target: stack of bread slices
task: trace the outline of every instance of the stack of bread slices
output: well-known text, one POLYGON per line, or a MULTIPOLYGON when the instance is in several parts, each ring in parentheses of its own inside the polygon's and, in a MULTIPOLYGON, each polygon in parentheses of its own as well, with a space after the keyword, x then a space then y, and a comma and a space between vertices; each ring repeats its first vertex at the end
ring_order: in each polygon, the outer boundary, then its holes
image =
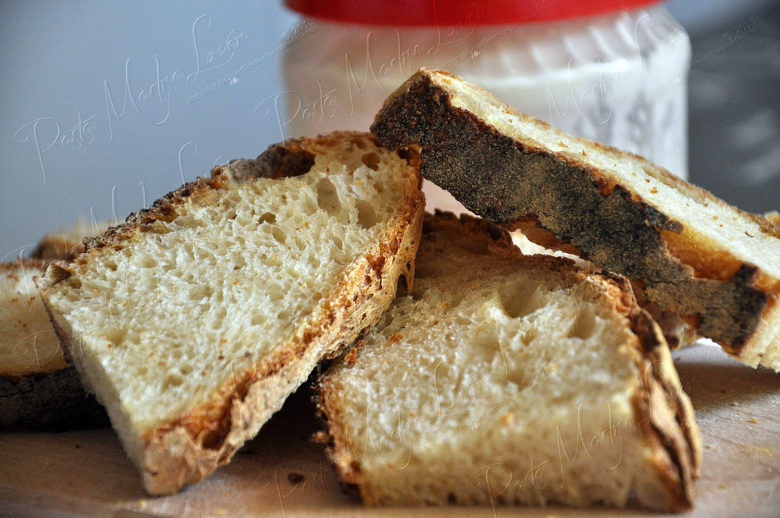
POLYGON ((420 70, 387 99, 369 133, 347 132, 284 141, 253 160, 236 160, 175 191, 85 243, 85 250, 69 260, 52 261, 36 282, 54 328, 86 389, 98 397, 150 494, 167 494, 196 482, 230 460, 323 360, 335 359, 318 381, 318 406, 329 433, 328 452, 342 481, 356 487, 365 504, 494 504, 639 505, 668 511, 690 508, 702 449, 690 401, 682 389, 668 349, 697 335, 711 338, 744 363, 780 369, 780 228, 767 219, 741 212, 639 157, 564 134, 501 103, 485 91, 445 72, 420 70), (478 217, 424 213, 423 177, 448 190, 478 217), (580 258, 523 255, 507 233, 520 227, 532 240, 577 254, 580 258))

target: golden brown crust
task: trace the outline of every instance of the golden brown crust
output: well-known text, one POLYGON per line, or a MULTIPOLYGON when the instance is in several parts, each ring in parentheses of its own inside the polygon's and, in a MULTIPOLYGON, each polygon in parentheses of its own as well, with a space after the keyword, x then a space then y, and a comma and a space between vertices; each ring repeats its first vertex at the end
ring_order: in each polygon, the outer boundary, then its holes
MULTIPOLYGON (((412 163, 416 185, 406 193, 405 212, 368 253, 354 263, 353 267, 324 304, 324 310, 302 324, 294 336, 275 348, 274 354, 252 369, 237 373, 216 390, 209 400, 184 414, 156 426, 144 434, 140 463, 145 489, 151 494, 166 494, 198 481, 229 460, 244 442, 255 435, 262 425, 282 404, 287 396, 305 380, 318 361, 336 355, 356 338, 359 332, 377 321, 394 296, 398 275, 406 275, 410 283, 413 276, 413 263, 419 241, 424 210, 424 198, 419 188, 420 180, 416 173, 418 163, 412 163)), ((216 167, 208 179, 202 178, 189 183, 158 200, 148 209, 129 216, 126 223, 109 229, 101 236, 88 240, 86 252, 77 258, 76 262, 89 260, 89 255, 103 253, 123 246, 123 242, 139 232, 153 232, 159 229, 155 222, 173 220, 177 215, 177 207, 187 198, 207 201, 217 191, 225 188, 232 182, 241 182, 260 177, 273 178, 303 174, 312 166, 314 151, 347 139, 362 148, 366 138, 375 141, 370 135, 352 132, 339 132, 312 139, 294 139, 271 147, 255 161, 231 163, 231 167, 216 167)), ((71 276, 68 264, 50 265, 43 285, 44 289, 71 276)), ((59 333, 65 332, 52 318, 59 333)))
MULTIPOLYGON (((701 442, 691 403, 681 386, 666 343, 660 329, 648 314, 637 305, 628 280, 619 275, 587 272, 568 259, 549 256, 525 256, 511 244, 511 238, 507 232, 485 221, 465 215, 459 217, 438 211, 433 215, 426 215, 422 239, 434 232, 448 232, 470 233, 480 237, 487 233, 495 246, 490 249, 494 253, 520 261, 530 269, 546 269, 573 278, 573 282, 580 282, 586 279, 614 305, 615 311, 625 317, 636 338, 634 356, 638 376, 633 399, 635 418, 643 438, 653 452, 651 463, 665 492, 661 496, 656 492, 657 484, 650 488, 635 488, 640 504, 651 507, 678 511, 688 509, 693 505, 693 480, 698 477, 701 460, 701 442)), ((327 432, 320 435, 340 479, 350 490, 359 492, 365 503, 376 503, 376 496, 371 493, 372 489, 363 483, 359 460, 354 457, 349 430, 345 429, 338 389, 328 381, 329 371, 319 381, 317 403, 318 411, 327 425, 327 432)))
POLYGON ((694 501, 693 480, 698 477, 701 464, 702 447, 692 405, 688 397, 683 391, 661 330, 649 314, 635 305, 629 314, 632 329, 637 336, 641 354, 636 361, 642 383, 633 399, 636 418, 645 441, 666 452, 666 456, 656 456, 651 460, 667 492, 669 502, 662 507, 678 511, 690 509, 694 501))
MULTIPOLYGON (((716 340, 728 352, 755 365, 763 353, 765 338, 758 333, 762 319, 769 315, 780 285, 750 265, 739 262, 729 255, 707 254, 705 260, 693 261, 694 254, 683 254, 679 245, 690 237, 692 231, 668 217, 625 187, 616 183, 583 162, 528 145, 500 132, 469 111, 453 106, 451 88, 436 81, 435 73, 421 70, 388 98, 371 128, 385 146, 395 148, 412 145, 421 148, 423 176, 449 191, 470 210, 496 223, 511 226, 524 218, 532 217, 559 240, 572 244, 584 257, 603 268, 643 282, 647 297, 664 309, 685 317, 697 326, 700 334, 716 340)), ((660 172, 661 177, 687 191, 726 205, 700 189, 683 183, 667 172, 660 172)), ((750 216, 767 229, 772 224, 757 216, 750 216)))

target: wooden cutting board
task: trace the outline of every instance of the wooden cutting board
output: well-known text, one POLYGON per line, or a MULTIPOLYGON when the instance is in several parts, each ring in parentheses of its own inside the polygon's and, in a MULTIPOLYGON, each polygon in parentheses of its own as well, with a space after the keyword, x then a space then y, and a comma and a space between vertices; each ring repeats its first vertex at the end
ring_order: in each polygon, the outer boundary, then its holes
MULTIPOLYGON (((305 391, 300 391, 268 425, 236 455, 234 461, 204 481, 176 495, 155 499, 143 494, 137 472, 126 457, 112 429, 49 434, 35 433, 0 433, 0 516, 106 516, 118 518, 152 516, 399 516, 484 517, 518 515, 537 517, 566 516, 616 516, 659 515, 636 510, 541 508, 479 508, 471 507, 366 509, 342 493, 320 446, 307 440, 316 427, 305 391)), ((700 344, 673 354, 682 383, 694 404, 704 443, 704 460, 701 479, 696 482, 696 508, 685 516, 707 517, 780 517, 780 376, 764 368, 753 370, 729 358, 716 346, 700 344)))

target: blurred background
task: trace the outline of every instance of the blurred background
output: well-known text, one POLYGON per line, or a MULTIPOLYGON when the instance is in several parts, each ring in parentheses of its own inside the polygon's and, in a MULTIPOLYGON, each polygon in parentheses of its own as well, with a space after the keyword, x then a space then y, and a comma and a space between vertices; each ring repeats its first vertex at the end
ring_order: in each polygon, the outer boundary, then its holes
MULTIPOLYGON (((80 218, 89 221, 120 220, 188 180, 207 175, 213 166, 237 157, 255 157, 269 145, 290 135, 289 93, 296 86, 284 82, 282 57, 310 28, 300 24, 302 18, 279 2, 255 2, 246 7, 227 2, 29 2, 0 2, 0 156, 4 161, 0 186, 0 260, 7 261, 28 253, 44 233, 73 224, 80 218)), ((690 35, 692 48, 688 79, 688 167, 690 180, 745 210, 759 212, 780 208, 780 7, 780 1, 672 0, 664 5, 690 35)), ((316 116, 316 103, 308 116, 316 116)))

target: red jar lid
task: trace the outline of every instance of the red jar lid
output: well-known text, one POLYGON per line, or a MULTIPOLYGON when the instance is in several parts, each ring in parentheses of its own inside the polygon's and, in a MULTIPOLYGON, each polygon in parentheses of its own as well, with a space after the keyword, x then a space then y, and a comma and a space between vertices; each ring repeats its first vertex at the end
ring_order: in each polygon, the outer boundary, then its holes
POLYGON ((657 2, 661 0, 535 0, 320 0, 285 0, 288 7, 307 16, 347 23, 380 25, 421 26, 506 25, 587 16, 633 8, 657 2))

